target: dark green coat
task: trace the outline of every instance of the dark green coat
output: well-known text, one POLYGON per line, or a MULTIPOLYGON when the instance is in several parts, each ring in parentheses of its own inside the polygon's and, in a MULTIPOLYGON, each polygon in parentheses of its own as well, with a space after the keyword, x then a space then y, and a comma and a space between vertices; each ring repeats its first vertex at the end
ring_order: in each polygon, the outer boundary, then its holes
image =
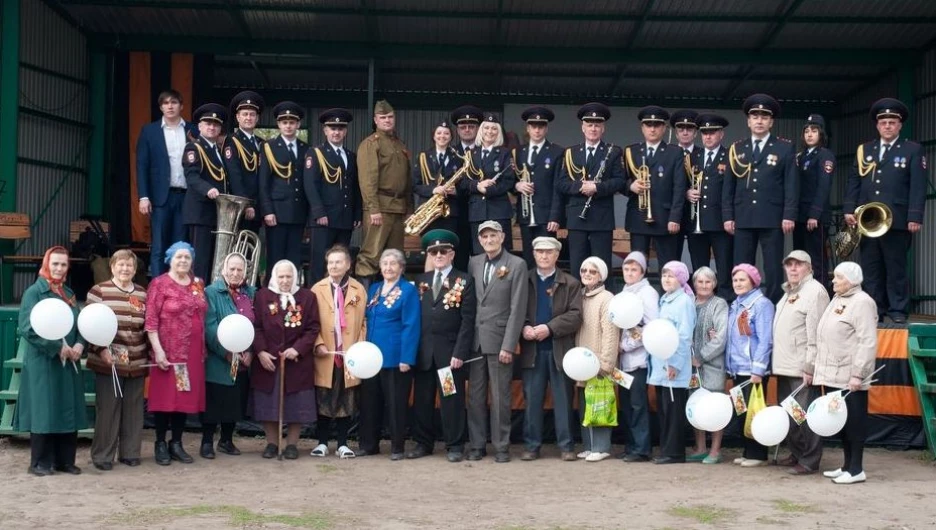
MULTIPOLYGON (((30 323, 30 314, 34 306, 43 299, 57 297, 50 289, 47 280, 40 278, 24 292, 19 313, 19 334, 25 345, 22 380, 17 403, 14 424, 14 430, 39 434, 76 432, 87 427, 86 410, 81 369, 76 373, 70 361, 62 365, 59 355, 62 345, 61 341, 52 341, 41 338, 33 330, 30 323)), ((64 339, 70 344, 80 343, 86 347, 85 341, 78 335, 77 326, 78 306, 72 306, 76 324, 64 339)), ((74 293, 65 285, 65 294, 73 299, 74 293)))
MULTIPOLYGON (((218 327, 223 318, 236 312, 236 308, 223 279, 218 279, 204 290, 208 304, 208 308, 205 320, 205 342, 207 350, 206 361, 206 382, 229 386, 233 386, 234 383, 230 375, 230 362, 227 358, 228 353, 220 343, 217 336, 218 327)), ((245 291, 252 301, 256 292, 256 287, 248 286, 245 291)), ((238 378, 247 376, 247 374, 240 374, 238 378)))

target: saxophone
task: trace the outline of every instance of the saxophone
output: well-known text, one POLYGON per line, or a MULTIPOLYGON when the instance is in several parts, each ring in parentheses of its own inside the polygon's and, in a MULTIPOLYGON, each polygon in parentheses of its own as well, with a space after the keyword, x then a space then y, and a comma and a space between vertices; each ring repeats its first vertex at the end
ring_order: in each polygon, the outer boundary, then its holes
POLYGON ((433 222, 441 217, 448 217, 450 213, 450 207, 446 201, 447 193, 455 188, 458 182, 468 173, 477 174, 478 172, 473 165, 470 151, 466 151, 464 156, 453 153, 463 160, 463 165, 442 185, 446 194, 434 194, 425 202, 410 216, 405 220, 404 230, 407 235, 419 235, 433 222))

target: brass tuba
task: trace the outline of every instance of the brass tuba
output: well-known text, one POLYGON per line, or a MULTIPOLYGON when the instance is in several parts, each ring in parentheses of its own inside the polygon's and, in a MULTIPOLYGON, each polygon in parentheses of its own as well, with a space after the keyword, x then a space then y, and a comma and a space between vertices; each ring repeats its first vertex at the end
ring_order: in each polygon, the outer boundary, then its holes
POLYGON ((244 212, 253 202, 248 198, 225 194, 219 194, 215 200, 217 211, 217 224, 216 237, 211 279, 212 282, 220 278, 225 257, 232 252, 238 252, 246 258, 245 273, 245 285, 255 285, 258 273, 261 243, 257 234, 249 230, 242 230, 235 232, 244 212))
MULTIPOLYGON (((441 217, 448 217, 450 213, 450 207, 446 201, 446 195, 433 194, 430 198, 423 203, 414 213, 405 220, 404 230, 407 235, 419 235, 433 222, 441 217)), ((447 192, 455 188, 456 184, 468 173, 478 174, 478 170, 474 169, 470 151, 466 151, 464 156, 456 155, 463 160, 463 165, 442 185, 447 192)))
POLYGON ((833 238, 833 248, 840 259, 847 259, 857 247, 862 236, 874 238, 880 237, 887 233, 893 222, 893 215, 891 209, 885 204, 881 202, 873 202, 857 207, 854 212, 857 222, 855 227, 844 225, 833 238))

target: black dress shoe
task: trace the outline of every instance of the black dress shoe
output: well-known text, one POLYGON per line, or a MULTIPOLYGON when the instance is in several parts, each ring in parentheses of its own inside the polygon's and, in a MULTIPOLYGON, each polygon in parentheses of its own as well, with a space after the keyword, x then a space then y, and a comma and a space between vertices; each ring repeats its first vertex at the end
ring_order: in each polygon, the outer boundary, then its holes
POLYGON ((200 449, 200 457, 208 459, 214 459, 216 455, 215 454, 212 443, 202 443, 200 449))
POLYGON ((93 465, 96 469, 103 471, 109 471, 113 469, 113 464, 110 462, 94 462, 93 465))
POLYGON ((176 460, 183 463, 188 464, 193 463, 194 459, 185 451, 181 442, 169 442, 169 455, 172 460, 176 460))
POLYGON ((403 452, 392 452, 390 456, 390 460, 393 461, 398 461, 403 460, 405 456, 403 452))
POLYGON ((472 461, 480 461, 485 455, 482 450, 475 449, 471 449, 467 457, 467 460, 472 461))
POLYGON ((431 455, 432 453, 423 446, 418 444, 413 450, 406 453, 405 458, 408 459, 416 459, 431 455))
POLYGON ((511 461, 511 457, 509 453, 505 451, 503 452, 497 452, 495 455, 495 463, 506 463, 511 461))
POLYGON ((139 458, 119 458, 118 461, 122 464, 126 465, 130 467, 134 467, 139 466, 141 462, 139 458))
POLYGON ((234 445, 232 441, 219 441, 217 446, 217 450, 223 453, 230 455, 240 455, 241 451, 234 445))
POLYGON ((892 321, 896 324, 906 324, 907 322, 907 317, 903 315, 895 315, 891 317, 892 321))
POLYGON ((448 462, 455 463, 461 462, 464 458, 464 453, 461 451, 449 451, 447 454, 447 458, 448 462))
POLYGON ((380 453, 379 449, 367 450, 369 449, 359 448, 355 453, 356 457, 379 455, 380 453))
POLYGON ((649 456, 636 454, 627 454, 621 459, 625 462, 631 463, 636 462, 646 462, 650 460, 649 456))
POLYGON ((664 456, 660 456, 653 459, 653 463, 662 465, 669 464, 680 464, 685 463, 685 458, 671 457, 664 456))
POLYGON ((81 469, 73 464, 65 464, 67 465, 55 466, 54 469, 57 472, 61 472, 70 474, 75 475, 80 475, 82 471, 81 469))
POLYGON ((294 460, 298 458, 299 455, 298 450, 296 445, 292 445, 290 444, 285 447, 283 451, 283 457, 286 459, 294 460))
POLYGON ((27 471, 30 474, 37 476, 42 477, 50 475, 54 475, 53 469, 43 467, 36 465, 38 466, 30 466, 27 471))
POLYGON ((268 443, 265 448, 261 456, 266 459, 272 459, 278 455, 278 449, 277 445, 272 443, 268 443))
POLYGON ((154 449, 154 457, 157 464, 160 465, 166 466, 170 465, 171 461, 168 445, 165 441, 156 441, 154 449))

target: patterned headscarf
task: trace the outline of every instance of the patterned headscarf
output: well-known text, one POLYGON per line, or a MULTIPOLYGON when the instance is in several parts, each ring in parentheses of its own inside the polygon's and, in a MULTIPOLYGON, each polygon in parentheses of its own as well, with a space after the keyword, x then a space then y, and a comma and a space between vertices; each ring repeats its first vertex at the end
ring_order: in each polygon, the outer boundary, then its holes
POLYGON ((39 276, 45 279, 48 283, 52 292, 65 301, 68 305, 73 306, 77 303, 74 297, 68 297, 65 292, 63 287, 64 279, 55 279, 51 273, 50 262, 52 254, 63 254, 67 257, 70 255, 67 249, 61 246, 52 246, 45 252, 39 274, 39 276))

